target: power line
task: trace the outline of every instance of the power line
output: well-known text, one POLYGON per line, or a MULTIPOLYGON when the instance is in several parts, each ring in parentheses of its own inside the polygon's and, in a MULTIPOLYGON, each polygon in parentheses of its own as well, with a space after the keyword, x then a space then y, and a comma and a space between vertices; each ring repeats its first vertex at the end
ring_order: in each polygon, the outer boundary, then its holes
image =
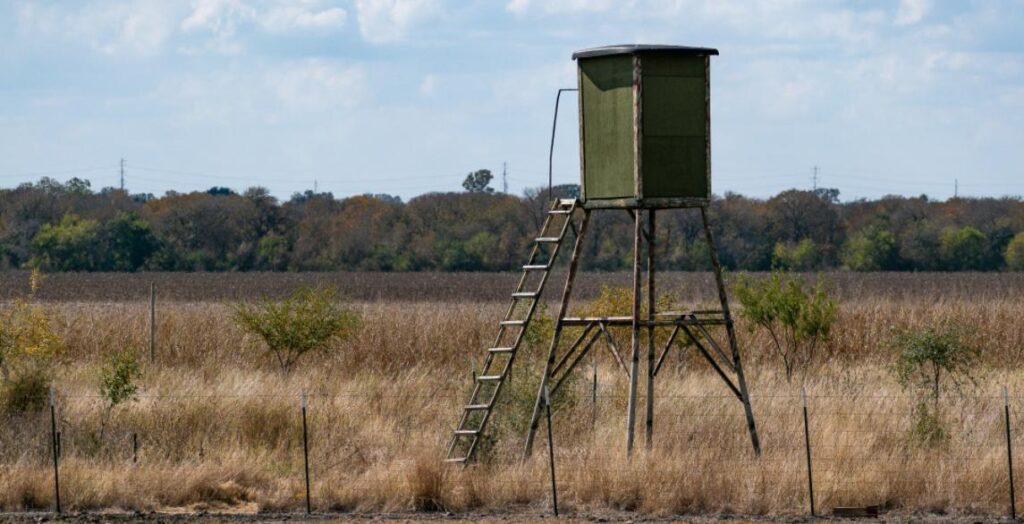
POLYGON ((101 166, 82 168, 78 168, 62 170, 26 172, 14 173, 6 173, 0 174, 0 178, 20 178, 40 176, 60 175, 65 174, 71 174, 104 170, 108 170, 111 166, 107 165, 105 166, 101 166))

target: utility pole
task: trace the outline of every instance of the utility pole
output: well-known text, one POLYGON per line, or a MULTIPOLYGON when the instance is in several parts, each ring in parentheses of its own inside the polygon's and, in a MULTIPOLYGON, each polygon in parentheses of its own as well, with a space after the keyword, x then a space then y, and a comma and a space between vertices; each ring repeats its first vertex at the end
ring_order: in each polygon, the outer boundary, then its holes
POLYGON ((120 189, 123 191, 125 188, 124 172, 125 166, 125 162, 124 158, 120 158, 120 189))
POLYGON ((818 175, 819 171, 819 167, 815 165, 813 167, 812 188, 815 192, 817 189, 818 175))
POLYGON ((958 198, 958 179, 954 179, 954 198, 958 198))
POLYGON ((503 162, 502 180, 503 188, 503 193, 506 194, 508 193, 507 172, 508 171, 507 162, 503 162))
POLYGON ((318 191, 318 182, 315 178, 314 180, 314 187, 313 191, 315 195, 318 191))

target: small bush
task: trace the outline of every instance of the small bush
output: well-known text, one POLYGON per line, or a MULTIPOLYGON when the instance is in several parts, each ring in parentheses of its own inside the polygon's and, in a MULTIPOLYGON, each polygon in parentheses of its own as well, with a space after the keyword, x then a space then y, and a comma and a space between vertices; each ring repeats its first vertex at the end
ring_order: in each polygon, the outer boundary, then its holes
POLYGON ((893 371, 899 383, 906 389, 921 396, 916 408, 914 425, 911 431, 911 440, 918 444, 933 447, 947 441, 947 434, 939 400, 940 396, 948 381, 959 391, 965 384, 975 384, 973 368, 980 354, 977 348, 967 343, 969 331, 956 323, 947 323, 936 327, 927 327, 922 329, 898 331, 894 337, 893 344, 899 352, 893 371))
POLYGON ((818 348, 829 336, 836 317, 838 306, 825 290, 823 281, 819 278, 815 287, 809 290, 798 277, 774 271, 769 279, 761 280, 742 279, 732 288, 742 306, 739 314, 751 322, 751 332, 759 327, 768 331, 772 342, 770 352, 781 361, 788 382, 796 370, 806 370, 816 357, 818 348))
POLYGON ((49 390, 51 379, 49 374, 39 369, 29 369, 3 382, 2 397, 4 412, 10 415, 41 411, 47 407, 49 390))
POLYGON ((955 323, 946 323, 937 327, 927 327, 922 329, 897 331, 894 337, 893 344, 899 352, 893 371, 898 381, 904 388, 920 392, 925 392, 936 402, 947 381, 958 389, 965 384, 973 384, 975 380, 972 369, 980 355, 979 349, 967 343, 970 333, 965 327, 955 323))
POLYGON ((52 320, 48 310, 32 301, 41 284, 42 275, 34 269, 30 277, 31 294, 29 300, 17 299, 11 307, 0 311, 0 377, 3 387, 5 406, 8 411, 19 412, 31 411, 46 405, 46 398, 52 375, 52 367, 64 349, 63 339, 52 329, 52 320))
POLYGON ((134 350, 124 350, 109 355, 99 372, 99 392, 106 403, 99 434, 97 441, 102 441, 107 426, 115 408, 123 403, 134 400, 138 389, 135 381, 141 373, 134 350))
POLYGON ((299 358, 306 353, 325 350, 333 340, 349 338, 361 324, 356 312, 337 306, 337 294, 333 290, 300 287, 287 299, 280 301, 263 300, 253 303, 243 302, 235 306, 235 319, 244 330, 257 335, 262 339, 285 373, 289 373, 299 358))

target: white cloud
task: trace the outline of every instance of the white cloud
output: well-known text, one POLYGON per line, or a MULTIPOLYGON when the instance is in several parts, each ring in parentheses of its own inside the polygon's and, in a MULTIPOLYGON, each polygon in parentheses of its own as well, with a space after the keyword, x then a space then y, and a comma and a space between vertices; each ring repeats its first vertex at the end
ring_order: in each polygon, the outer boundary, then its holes
POLYGON ((431 96, 436 92, 439 81, 439 77, 434 74, 428 74, 422 80, 419 87, 419 93, 423 96, 427 97, 431 96))
POLYGON ((226 69, 205 71, 176 76, 163 81, 147 98, 147 104, 170 106, 171 122, 180 125, 215 125, 244 126, 270 124, 286 121, 305 121, 337 111, 349 111, 367 100, 369 92, 366 68, 362 65, 318 59, 308 59, 274 64, 266 63, 234 66, 226 69))
POLYGON ((267 83, 271 86, 279 101, 288 109, 319 111, 355 107, 364 100, 367 94, 367 77, 365 69, 360 65, 347 66, 320 59, 310 59, 296 63, 288 64, 268 72, 265 76, 267 83))
POLYGON ((368 41, 374 43, 383 43, 399 41, 403 40, 411 27, 415 24, 428 18, 438 10, 437 0, 355 0, 356 11, 361 34, 368 41))
POLYGON ((18 25, 22 32, 54 39, 80 42, 103 54, 144 56, 160 52, 173 31, 173 13, 166 3, 154 0, 131 2, 111 2, 89 5, 77 10, 54 6, 41 6, 37 4, 25 4, 17 11, 18 25))
POLYGON ((923 19, 930 9, 931 4, 930 0, 900 0, 900 4, 895 18, 894 23, 899 26, 915 24, 923 19))
POLYGON ((612 0, 545 0, 536 4, 530 0, 510 0, 505 7, 506 10, 518 15, 523 14, 535 6, 542 10, 546 14, 552 14, 582 12, 599 12, 609 10, 613 5, 612 0))
POLYGON ((260 23, 266 30, 274 32, 285 32, 295 30, 319 30, 339 28, 344 25, 347 18, 347 11, 339 7, 329 7, 322 9, 312 7, 304 3, 300 5, 292 5, 280 6, 269 9, 259 17, 260 23))

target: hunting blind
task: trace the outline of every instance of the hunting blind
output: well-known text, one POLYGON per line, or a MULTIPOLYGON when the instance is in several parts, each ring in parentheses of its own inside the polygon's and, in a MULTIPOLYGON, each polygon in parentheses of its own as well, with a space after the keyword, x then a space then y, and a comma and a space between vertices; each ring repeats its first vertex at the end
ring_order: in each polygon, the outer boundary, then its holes
POLYGON ((557 257, 570 232, 574 238, 565 282, 525 444, 524 457, 530 454, 546 397, 556 392, 585 356, 603 342, 630 382, 626 419, 626 451, 633 452, 642 348, 646 354, 646 443, 650 447, 653 437, 655 379, 671 349, 685 350, 674 341, 683 339, 705 359, 742 405, 754 453, 760 455, 760 446, 721 269, 707 213, 710 196, 710 57, 719 53, 715 49, 677 46, 629 45, 587 49, 572 54, 578 65, 577 89, 560 89, 556 98, 551 154, 561 92, 578 90, 581 182, 579 199, 554 199, 536 237, 492 346, 488 348, 481 374, 474 374, 474 388, 456 427, 447 454, 448 462, 467 463, 475 454, 513 365, 557 257), (632 313, 624 316, 570 316, 569 303, 591 214, 596 211, 628 213, 634 224, 632 313), (656 210, 680 208, 700 210, 721 308, 678 311, 655 311, 656 210), (632 328, 628 368, 609 331, 610 327, 632 328), (656 348, 655 330, 671 332, 666 345, 656 348))
POLYGON ((581 51, 572 55, 578 64, 581 160, 581 196, 584 206, 590 208, 673 208, 703 205, 710 197, 710 171, 709 68, 710 56, 719 54, 715 49, 672 46, 649 46, 634 45, 606 47, 581 51))

